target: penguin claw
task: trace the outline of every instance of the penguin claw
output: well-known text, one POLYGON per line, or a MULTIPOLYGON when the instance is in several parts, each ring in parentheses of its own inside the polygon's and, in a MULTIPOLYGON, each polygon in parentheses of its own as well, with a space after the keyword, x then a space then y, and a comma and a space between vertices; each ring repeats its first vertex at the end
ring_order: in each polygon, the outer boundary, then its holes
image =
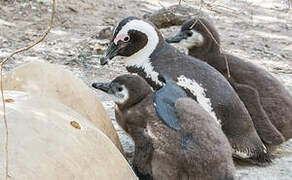
POLYGON ((253 164, 260 166, 264 166, 263 167, 268 165, 272 163, 272 160, 270 155, 265 153, 261 153, 256 156, 254 156, 246 160, 253 164))
POLYGON ((269 153, 263 152, 255 152, 251 154, 249 153, 251 152, 247 153, 248 154, 250 154, 250 156, 251 157, 245 158, 241 157, 235 154, 233 154, 233 158, 234 158, 240 161, 241 162, 246 162, 246 163, 255 165, 264 167, 272 163, 272 157, 269 153))
POLYGON ((244 159, 237 157, 234 156, 235 160, 239 160, 238 161, 239 164, 244 163, 246 163, 250 165, 250 164, 262 167, 265 167, 269 165, 273 162, 270 155, 264 154, 259 154, 259 155, 251 157, 251 158, 244 159))

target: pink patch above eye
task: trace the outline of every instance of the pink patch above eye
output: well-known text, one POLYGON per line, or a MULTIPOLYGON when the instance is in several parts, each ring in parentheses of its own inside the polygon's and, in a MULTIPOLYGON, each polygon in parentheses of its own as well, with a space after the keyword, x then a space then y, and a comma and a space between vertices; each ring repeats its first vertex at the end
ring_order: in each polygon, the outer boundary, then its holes
POLYGON ((118 41, 123 40, 124 40, 125 37, 128 37, 128 35, 124 34, 120 34, 122 35, 118 35, 114 40, 114 44, 117 45, 118 41))

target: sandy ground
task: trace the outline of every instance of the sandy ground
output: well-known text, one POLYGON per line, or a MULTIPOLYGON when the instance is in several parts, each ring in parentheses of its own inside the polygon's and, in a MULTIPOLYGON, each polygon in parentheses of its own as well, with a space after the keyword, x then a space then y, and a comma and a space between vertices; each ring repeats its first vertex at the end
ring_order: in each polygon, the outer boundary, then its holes
MULTIPOLYGON (((43 61, 59 64, 72 71, 89 85, 94 81, 108 81, 121 74, 126 72, 123 66, 123 62, 119 61, 103 68, 99 64, 99 58, 105 48, 108 41, 97 39, 98 32, 103 28, 115 25, 124 17, 132 15, 140 17, 144 14, 170 5, 177 4, 179 0, 163 0, 159 1, 145 0, 101 0, 97 1, 91 0, 63 0, 58 2, 54 27, 45 41, 31 50, 16 56, 5 65, 4 72, 16 67, 26 62, 43 61)), ((221 36, 222 46, 224 50, 259 65, 267 70, 285 84, 292 93, 292 8, 292 2, 271 0, 262 1, 258 0, 218 0, 213 3, 204 5, 202 10, 209 14, 216 26, 221 36)), ((13 51, 26 45, 39 38, 47 26, 51 13, 49 0, 35 0, 31 1, 13 0, 0 0, 0 60, 13 51)), ((238 165, 237 169, 238 179, 250 179, 259 180, 263 179, 274 180, 292 180, 292 140, 281 146, 275 156, 274 162, 269 167, 261 167, 238 165)), ((97 96, 101 99, 114 123, 113 104, 109 97, 98 91, 97 96)), ((116 125, 123 144, 129 156, 133 155, 133 144, 116 125)), ((187 0, 183 3, 198 8, 198 1, 187 0)), ((174 32, 176 28, 162 30, 166 35, 174 32)))

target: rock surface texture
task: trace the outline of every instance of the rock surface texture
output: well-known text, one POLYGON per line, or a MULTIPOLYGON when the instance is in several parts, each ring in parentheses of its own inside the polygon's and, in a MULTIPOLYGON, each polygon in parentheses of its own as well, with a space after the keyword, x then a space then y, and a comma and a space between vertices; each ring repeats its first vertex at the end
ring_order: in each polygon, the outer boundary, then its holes
MULTIPOLYGON (((9 130, 9 145, 8 149, 9 155, 9 179, 18 180, 45 180, 60 179, 64 180, 83 179, 94 180, 98 179, 111 180, 115 179, 120 180, 137 180, 136 176, 129 165, 120 152, 107 136, 89 121, 68 107, 52 99, 45 98, 38 95, 31 95, 23 92, 11 91, 5 91, 5 95, 7 118, 9 130)), ((0 179, 4 179, 5 167, 3 162, 5 162, 5 151, 1 149, 0 154, 1 169, 0 170, 0 179)), ((3 123, 1 123, 0 128, 0 147, 4 147, 5 132, 3 123)), ((1 111, 1 121, 3 122, 3 113, 1 111)), ((1 103, 0 109, 3 108, 1 103)))
POLYGON ((87 119, 91 121, 94 125, 108 136, 118 148, 122 151, 122 147, 117 134, 104 108, 98 99, 90 88, 79 79, 76 77, 69 71, 57 65, 46 63, 34 62, 36 63, 29 63, 19 67, 7 73, 4 80, 4 88, 7 90, 14 90, 27 92, 33 94, 38 94, 43 97, 53 98, 57 100, 71 108, 75 111, 79 113, 87 119))

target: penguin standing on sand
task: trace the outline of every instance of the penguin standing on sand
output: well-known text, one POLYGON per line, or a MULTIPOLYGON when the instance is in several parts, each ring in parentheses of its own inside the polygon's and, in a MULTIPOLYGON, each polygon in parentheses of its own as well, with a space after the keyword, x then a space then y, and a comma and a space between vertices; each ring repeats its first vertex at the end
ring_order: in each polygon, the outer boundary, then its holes
POLYGON ((142 77, 156 90, 163 86, 163 82, 159 80, 158 75, 162 73, 166 74, 180 86, 185 90, 189 97, 195 99, 202 108, 209 113, 218 124, 221 124, 223 132, 225 133, 233 149, 233 155, 236 157, 249 160, 255 163, 264 163, 270 161, 266 148, 256 132, 252 121, 248 112, 236 93, 225 78, 216 70, 206 63, 181 53, 177 49, 165 42, 160 32, 149 22, 133 17, 129 17, 122 20, 115 29, 113 37, 103 58, 99 61, 103 65, 116 56, 121 56, 125 57, 126 65, 127 70, 132 73, 136 73, 142 77))
POLYGON ((183 89, 178 86, 172 81, 166 78, 165 76, 160 78, 166 85, 155 93, 151 89, 150 85, 141 77, 133 75, 123 75, 116 78, 109 83, 93 83, 92 86, 114 96, 114 99, 117 105, 116 111, 116 119, 119 124, 133 139, 135 143, 135 152, 133 166, 140 180, 159 180, 163 179, 172 180, 184 179, 225 180, 231 180, 235 179, 235 168, 232 159, 232 149, 226 137, 220 127, 208 113, 199 105, 193 100, 187 96, 183 89))
POLYGON ((220 38, 214 26, 204 19, 199 19, 199 21, 195 19, 187 21, 183 24, 180 31, 174 36, 167 38, 166 41, 170 43, 177 43, 189 50, 189 55, 202 60, 206 62, 215 68, 225 76, 227 72, 225 61, 225 56, 228 62, 231 77, 227 79, 236 91, 248 110, 251 116, 256 129, 260 137, 267 146, 272 146, 281 144, 286 139, 292 138, 292 97, 282 84, 278 80, 265 70, 251 63, 229 54, 223 53, 220 50, 220 38))

